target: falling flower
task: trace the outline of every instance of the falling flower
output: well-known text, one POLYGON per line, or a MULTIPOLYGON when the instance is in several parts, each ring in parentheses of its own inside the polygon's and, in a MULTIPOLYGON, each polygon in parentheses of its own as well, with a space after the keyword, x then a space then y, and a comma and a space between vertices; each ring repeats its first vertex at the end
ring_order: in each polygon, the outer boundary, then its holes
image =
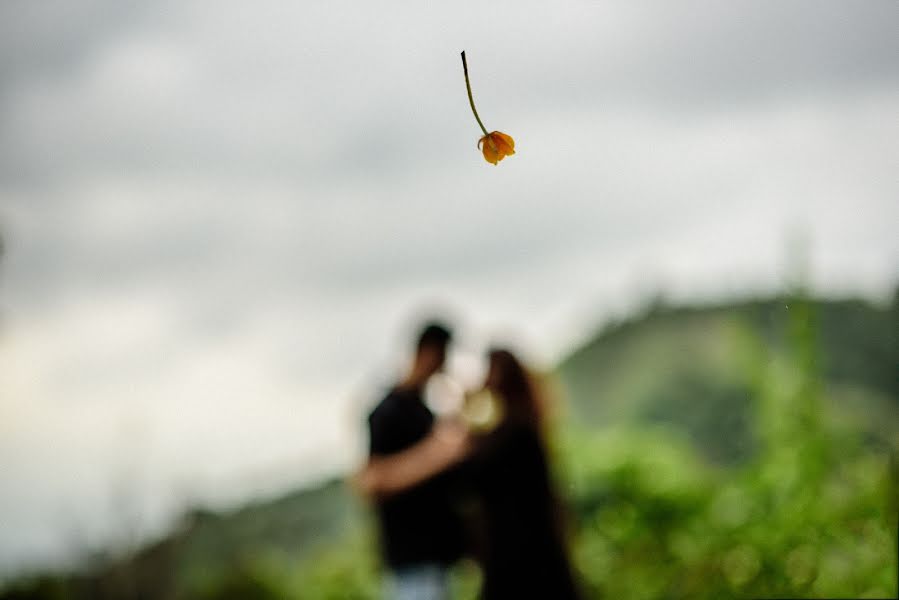
POLYGON ((496 131, 481 137, 477 145, 482 150, 485 160, 495 165, 506 156, 514 154, 514 140, 506 134, 496 131))
POLYGON ((477 146, 482 150, 485 160, 495 165, 506 156, 514 154, 514 141, 510 135, 497 131, 488 133, 481 120, 475 107, 471 90, 465 53, 464 51, 461 53, 468 97, 473 114, 484 134, 480 139, 477 146))

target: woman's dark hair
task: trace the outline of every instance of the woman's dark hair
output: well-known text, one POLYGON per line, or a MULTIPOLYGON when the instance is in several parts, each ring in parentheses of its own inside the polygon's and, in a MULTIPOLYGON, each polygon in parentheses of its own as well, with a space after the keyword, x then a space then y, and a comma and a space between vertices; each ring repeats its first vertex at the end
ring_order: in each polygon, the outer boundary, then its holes
POLYGON ((490 387, 501 397, 505 412, 507 417, 525 423, 538 430, 542 429, 543 412, 537 390, 531 377, 518 359, 508 350, 501 348, 496 348, 489 351, 489 357, 491 368, 491 376, 490 387))

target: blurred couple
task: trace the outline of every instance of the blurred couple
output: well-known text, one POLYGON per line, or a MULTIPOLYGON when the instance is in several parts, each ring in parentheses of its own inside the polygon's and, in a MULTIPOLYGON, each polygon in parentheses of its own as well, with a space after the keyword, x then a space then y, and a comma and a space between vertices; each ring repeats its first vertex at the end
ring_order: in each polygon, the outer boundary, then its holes
POLYGON ((356 484, 374 503, 379 520, 381 548, 388 572, 385 582, 385 597, 394 600, 447 600, 447 568, 463 557, 473 557, 479 565, 482 573, 481 599, 566 599, 578 597, 567 555, 557 498, 553 489, 543 433, 544 408, 535 385, 518 359, 507 349, 490 350, 488 371, 481 392, 495 398, 500 415, 490 428, 474 429, 458 416, 436 418, 424 402, 424 390, 431 377, 443 369, 451 341, 450 329, 436 322, 423 327, 417 341, 415 357, 407 374, 381 401, 369 416, 370 458, 356 477, 356 484))

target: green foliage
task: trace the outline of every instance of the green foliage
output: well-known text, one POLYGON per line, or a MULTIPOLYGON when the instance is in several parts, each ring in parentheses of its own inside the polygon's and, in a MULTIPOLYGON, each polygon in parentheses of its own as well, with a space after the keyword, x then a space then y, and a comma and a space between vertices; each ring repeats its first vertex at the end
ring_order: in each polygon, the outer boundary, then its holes
POLYGON ((897 505, 894 488, 896 447, 868 445, 853 430, 826 427, 827 402, 822 391, 814 306, 800 295, 794 299, 782 353, 748 328, 742 328, 734 354, 744 358, 745 381, 752 387, 750 421, 760 446, 748 463, 726 469, 703 467, 703 457, 682 439, 661 432, 611 430, 598 434, 575 432, 567 453, 569 489, 579 519, 574 548, 576 565, 591 596, 621 598, 832 597, 896 597, 896 568, 897 505))
POLYGON ((582 579, 595 597, 634 598, 825 597, 890 597, 895 595, 896 524, 889 496, 890 471, 887 456, 838 438, 821 439, 813 436, 765 453, 764 458, 740 469, 721 471, 702 467, 697 454, 691 454, 678 438, 667 440, 661 432, 647 439, 646 432, 618 432, 599 443, 590 435, 572 445, 576 453, 568 477, 578 520, 573 553, 582 579), (598 458, 598 450, 613 456, 598 458))
POLYGON ((371 531, 365 534, 356 536, 330 549, 302 566, 294 580, 297 593, 295 597, 302 600, 376 600, 381 598, 381 585, 377 565, 376 552, 371 531))
POLYGON ((243 600, 252 598, 258 600, 278 600, 286 597, 287 590, 281 586, 276 578, 264 574, 247 568, 243 568, 234 572, 225 574, 206 590, 196 592, 194 597, 200 600, 243 600))

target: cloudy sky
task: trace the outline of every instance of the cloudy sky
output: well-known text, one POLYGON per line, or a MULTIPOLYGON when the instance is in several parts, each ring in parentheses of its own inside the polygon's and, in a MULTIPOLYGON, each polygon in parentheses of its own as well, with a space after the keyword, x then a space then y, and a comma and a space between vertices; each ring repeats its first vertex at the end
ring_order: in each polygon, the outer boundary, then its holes
POLYGON ((533 359, 551 364, 594 325, 658 291, 678 299, 713 298, 782 287, 788 239, 805 238, 814 286, 821 292, 887 298, 899 275, 897 156, 899 152, 899 3, 891 1, 440 3, 253 2, 185 0, 133 4, 107 0, 8 1, 0 6, 0 231, 5 245, 0 277, 0 573, 50 560, 129 531, 158 529, 186 501, 223 506, 313 480, 352 463, 362 443, 360 416, 401 364, 404 337, 418 312, 437 305, 454 313, 469 352, 497 333, 525 342, 533 359), (514 135, 517 154, 493 168, 475 150, 479 131, 467 104, 459 54, 467 50, 476 102, 487 127, 514 135))

